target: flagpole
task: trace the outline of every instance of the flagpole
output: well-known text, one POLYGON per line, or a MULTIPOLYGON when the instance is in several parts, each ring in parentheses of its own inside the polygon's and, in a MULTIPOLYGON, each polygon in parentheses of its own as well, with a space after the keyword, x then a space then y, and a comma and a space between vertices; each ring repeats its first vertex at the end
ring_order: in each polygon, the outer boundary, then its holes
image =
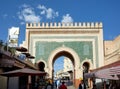
POLYGON ((8 48, 9 40, 9 30, 8 28, 8 32, 7 41, 7 50, 8 52, 8 48))

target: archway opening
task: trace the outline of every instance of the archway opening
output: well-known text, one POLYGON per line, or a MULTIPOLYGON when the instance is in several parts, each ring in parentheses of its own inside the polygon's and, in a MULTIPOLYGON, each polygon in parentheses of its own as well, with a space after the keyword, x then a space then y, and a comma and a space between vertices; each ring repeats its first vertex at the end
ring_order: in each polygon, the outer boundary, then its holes
POLYGON ((84 62, 83 65, 83 71, 86 73, 88 73, 90 65, 88 62, 84 62))
POLYGON ((88 86, 88 78, 87 80, 84 76, 84 74, 89 72, 90 64, 88 62, 84 62, 83 65, 83 76, 84 84, 87 88, 88 86))
POLYGON ((39 62, 38 65, 39 70, 41 71, 45 71, 44 68, 45 68, 45 64, 43 62, 39 62))
POLYGON ((74 66, 75 64, 73 56, 68 52, 64 51, 62 51, 60 52, 55 55, 52 63, 53 67, 53 77, 54 81, 59 80, 60 82, 64 82, 63 81, 67 83, 68 84, 73 84, 74 80, 74 66))

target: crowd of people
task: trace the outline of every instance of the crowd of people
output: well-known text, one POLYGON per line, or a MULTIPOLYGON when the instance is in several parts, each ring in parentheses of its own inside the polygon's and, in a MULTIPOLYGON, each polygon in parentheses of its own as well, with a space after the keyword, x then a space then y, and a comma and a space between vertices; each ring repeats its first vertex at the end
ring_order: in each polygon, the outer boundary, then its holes
MULTIPOLYGON (((65 83, 66 82, 62 82, 62 83, 58 80, 55 84, 54 82, 56 89, 67 89, 67 87, 65 83)), ((49 83, 46 87, 45 89, 54 89, 54 85, 50 84, 50 81, 49 83)))
POLYGON ((42 81, 42 84, 44 82, 44 84, 42 85, 40 85, 41 81, 39 80, 37 80, 35 85, 34 89, 67 89, 67 86, 65 82, 63 81, 57 80, 53 82, 52 82, 49 80, 46 82, 42 81))
MULTIPOLYGON (((66 82, 65 81, 61 81, 59 78, 58 80, 56 80, 53 82, 49 80, 44 86, 45 87, 41 87, 41 85, 39 85, 39 81, 37 81, 36 87, 33 89, 67 89, 67 86, 69 86, 70 81, 66 82)), ((101 83, 99 87, 98 84, 93 84, 92 89, 120 89, 120 81, 115 82, 117 81, 109 81, 109 83, 105 81, 101 83)), ((79 87, 78 85, 77 89, 88 89, 85 84, 83 80, 80 80, 79 83, 79 87)), ((43 81, 42 82, 43 84, 43 81)))

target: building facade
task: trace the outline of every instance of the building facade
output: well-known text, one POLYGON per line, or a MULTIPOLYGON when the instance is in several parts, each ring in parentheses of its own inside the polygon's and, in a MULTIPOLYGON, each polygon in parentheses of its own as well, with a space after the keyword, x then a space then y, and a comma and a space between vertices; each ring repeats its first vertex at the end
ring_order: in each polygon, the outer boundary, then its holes
POLYGON ((120 35, 118 36, 113 40, 105 41, 104 42, 104 47, 105 59, 104 62, 105 60, 105 65, 107 65, 115 62, 120 61, 120 35))
POLYGON ((49 78, 53 79, 54 71, 53 65, 55 61, 58 57, 63 56, 67 57, 72 61, 73 67, 73 81, 76 87, 77 86, 79 82, 78 82, 80 78, 83 78, 83 72, 87 70, 88 73, 90 71, 88 70, 94 69, 100 67, 104 65, 104 60, 103 41, 103 30, 102 23, 27 23, 26 26, 26 38, 23 44, 29 51, 29 53, 36 57, 33 59, 33 63, 35 63, 41 71, 45 71, 49 74, 49 78))
POLYGON ((93 87, 94 83, 95 85, 96 83, 97 89, 101 89, 102 88, 106 89, 108 88, 108 84, 111 85, 113 85, 113 87, 117 87, 116 89, 120 88, 119 83, 120 85, 120 35, 118 36, 113 40, 105 41, 104 42, 104 66, 91 70, 91 72, 90 73, 86 73, 85 76, 86 78, 90 78, 95 80, 91 82, 93 83, 90 83, 90 87, 93 87), (104 83, 104 87, 103 85, 104 83))
POLYGON ((64 68, 63 71, 64 69, 64 73, 65 72, 74 70, 73 69, 73 65, 70 59, 66 57, 64 57, 64 66, 63 64, 64 68))

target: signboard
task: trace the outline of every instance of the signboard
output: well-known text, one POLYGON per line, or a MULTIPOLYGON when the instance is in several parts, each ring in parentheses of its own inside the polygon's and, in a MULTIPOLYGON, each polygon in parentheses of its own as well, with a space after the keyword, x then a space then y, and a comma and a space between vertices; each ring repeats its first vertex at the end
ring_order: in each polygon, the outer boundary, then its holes
POLYGON ((18 39, 19 31, 19 27, 13 27, 7 30, 9 30, 8 36, 9 38, 8 39, 10 48, 11 47, 17 47, 18 45, 18 39))

